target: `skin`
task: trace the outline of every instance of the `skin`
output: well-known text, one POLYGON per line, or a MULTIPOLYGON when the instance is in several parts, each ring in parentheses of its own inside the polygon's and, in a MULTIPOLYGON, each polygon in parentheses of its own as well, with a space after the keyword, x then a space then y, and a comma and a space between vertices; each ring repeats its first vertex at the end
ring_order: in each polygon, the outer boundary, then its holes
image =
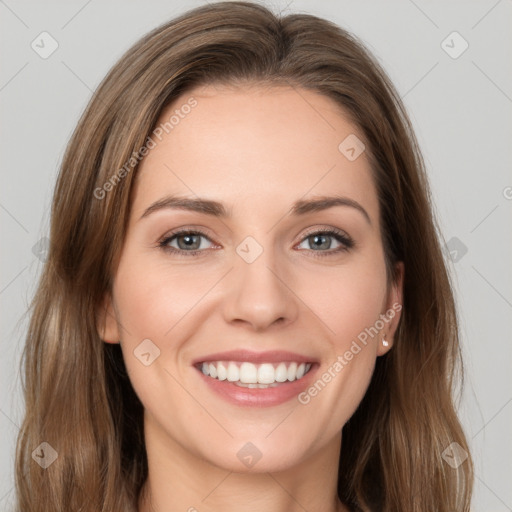
MULTIPOLYGON (((284 349, 307 355, 319 360, 318 377, 346 352, 358 335, 401 300, 402 278, 388 288, 380 231, 378 199, 366 154, 350 162, 337 147, 350 134, 362 135, 331 99, 308 90, 279 87, 246 86, 237 88, 207 86, 188 92, 161 114, 163 122, 192 96, 199 102, 142 160, 135 186, 127 234, 111 292, 105 299, 105 313, 99 329, 103 339, 120 343, 133 387, 143 404, 149 475, 139 511, 240 511, 276 512, 312 510, 326 512, 348 510, 337 499, 336 489, 342 427, 356 410, 369 384, 376 359, 392 348, 399 312, 310 402, 303 406, 295 398, 275 407, 237 407, 211 392, 191 363, 195 358, 220 351, 242 348, 257 351, 284 349), (149 205, 169 194, 215 199, 232 209, 232 217, 222 219, 195 212, 166 208, 140 218, 149 205), (157 245, 172 230, 181 227, 206 231, 208 238, 201 237, 200 255, 176 255, 165 251, 157 245), (358 202, 368 213, 370 223, 358 209, 343 205, 298 217, 287 214, 295 200, 337 194, 358 202), (330 248, 315 249, 308 232, 330 228, 342 230, 356 242, 347 252, 331 252, 342 244, 332 237, 330 248), (250 264, 236 253, 236 248, 248 235, 256 239, 264 252, 250 264), (161 354, 147 367, 132 353, 143 339, 151 339, 161 354), (236 454, 250 440, 263 455, 251 469, 242 464, 236 454), (389 345, 382 345, 384 335, 389 345)), ((183 238, 169 243, 185 252, 183 238)))

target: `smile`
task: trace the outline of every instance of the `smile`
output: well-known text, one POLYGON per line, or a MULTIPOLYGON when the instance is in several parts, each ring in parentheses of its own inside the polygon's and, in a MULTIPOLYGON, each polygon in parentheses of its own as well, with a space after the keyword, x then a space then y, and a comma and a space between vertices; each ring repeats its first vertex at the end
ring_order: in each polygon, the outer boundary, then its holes
POLYGON ((197 374, 208 390, 229 403, 239 407, 266 407, 277 406, 293 400, 310 385, 320 366, 318 360, 315 356, 280 350, 257 352, 244 349, 238 349, 199 356, 191 362, 197 374))
POLYGON ((312 363, 286 362, 254 364, 250 362, 226 361, 211 361, 207 362, 203 362, 198 365, 204 375, 219 381, 227 381, 239 386, 254 389, 263 389, 271 387, 275 387, 288 382, 292 382, 301 379, 311 369, 312 363))

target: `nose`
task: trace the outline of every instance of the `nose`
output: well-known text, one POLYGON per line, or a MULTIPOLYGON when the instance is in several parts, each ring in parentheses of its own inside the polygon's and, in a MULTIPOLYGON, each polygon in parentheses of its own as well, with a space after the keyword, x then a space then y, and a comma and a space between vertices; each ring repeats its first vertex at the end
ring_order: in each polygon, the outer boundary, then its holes
POLYGON ((223 305, 224 319, 229 323, 245 324, 255 331, 262 331, 269 328, 274 324, 284 326, 294 321, 298 313, 298 298, 293 292, 293 280, 283 261, 278 266, 272 250, 266 248, 255 260, 249 263, 237 254, 235 258, 234 267, 230 273, 226 285, 227 292, 223 305))

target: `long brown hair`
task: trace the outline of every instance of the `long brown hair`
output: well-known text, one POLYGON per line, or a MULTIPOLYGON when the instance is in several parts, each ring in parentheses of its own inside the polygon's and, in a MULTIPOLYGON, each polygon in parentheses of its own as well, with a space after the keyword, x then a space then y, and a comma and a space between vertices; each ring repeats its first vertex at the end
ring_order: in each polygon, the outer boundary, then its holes
POLYGON ((303 13, 279 17, 263 6, 247 2, 221 2, 194 9, 148 33, 124 55, 103 80, 83 114, 67 148, 54 193, 49 253, 32 306, 31 319, 22 360, 26 413, 17 441, 16 472, 17 510, 25 512, 59 511, 134 512, 148 470, 143 433, 143 408, 128 379, 119 345, 104 344, 97 331, 97 313, 106 292, 110 291, 130 211, 130 194, 141 154, 165 106, 197 85, 216 83, 282 85, 308 89, 331 98, 362 131, 379 197, 382 233, 389 279, 395 280, 394 263, 401 260, 405 267, 402 316, 392 350, 378 359, 371 384, 358 410, 343 428, 338 485, 339 498, 353 510, 419 512, 469 510, 473 474, 471 456, 455 469, 442 458, 446 450, 469 450, 453 404, 454 385, 462 382, 456 309, 432 210, 423 160, 409 120, 397 92, 376 60, 355 37, 331 22, 303 13), (32 455, 36 449, 58 457, 44 470, 32 455))

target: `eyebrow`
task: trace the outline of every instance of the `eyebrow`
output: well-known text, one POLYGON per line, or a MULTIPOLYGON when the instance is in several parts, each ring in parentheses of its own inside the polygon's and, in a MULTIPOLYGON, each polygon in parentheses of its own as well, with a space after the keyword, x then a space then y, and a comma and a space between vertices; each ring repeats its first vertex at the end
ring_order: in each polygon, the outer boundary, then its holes
MULTIPOLYGON (((172 195, 161 198, 150 205, 144 212, 139 220, 146 217, 155 212, 164 209, 177 209, 191 211, 221 218, 228 218, 232 216, 232 211, 227 209, 222 203, 216 201, 198 197, 194 198, 172 195)), ((362 205, 353 199, 341 196, 322 196, 315 198, 296 201, 288 213, 295 216, 301 216, 309 213, 322 211, 333 207, 340 206, 350 207, 355 209, 361 213, 371 226, 371 220, 369 215, 362 205)))

